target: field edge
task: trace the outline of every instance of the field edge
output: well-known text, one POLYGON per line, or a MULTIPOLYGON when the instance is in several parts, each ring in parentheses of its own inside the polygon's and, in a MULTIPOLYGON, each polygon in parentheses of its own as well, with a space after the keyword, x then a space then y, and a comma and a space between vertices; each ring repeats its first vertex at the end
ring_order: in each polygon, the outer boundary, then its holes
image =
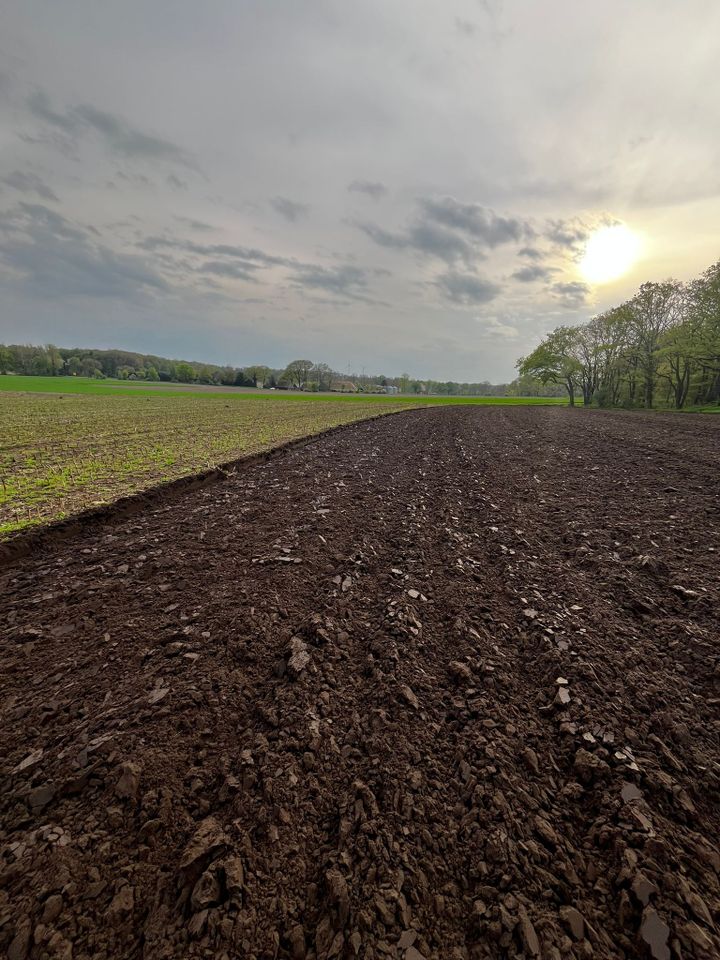
POLYGON ((262 450, 226 461, 200 471, 191 472, 175 479, 152 484, 142 489, 59 519, 24 527, 0 539, 0 567, 6 566, 49 544, 75 536, 87 528, 96 524, 106 525, 121 521, 146 508, 158 505, 182 495, 226 479, 238 470, 255 463, 267 462, 298 446, 309 445, 315 441, 341 431, 380 419, 397 415, 407 415, 423 408, 410 407, 400 410, 389 410, 277 443, 262 450))

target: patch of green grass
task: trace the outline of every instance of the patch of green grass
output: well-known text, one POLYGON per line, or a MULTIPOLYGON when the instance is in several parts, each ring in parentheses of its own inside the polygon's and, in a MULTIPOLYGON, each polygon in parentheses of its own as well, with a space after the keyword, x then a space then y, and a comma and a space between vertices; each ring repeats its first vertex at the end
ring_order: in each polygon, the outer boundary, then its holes
POLYGON ((351 394, 303 393, 283 391, 252 391, 242 388, 223 388, 163 383, 150 383, 139 381, 106 380, 78 377, 43 377, 15 375, 2 375, 0 379, 0 392, 45 393, 72 395, 155 397, 171 398, 192 396, 199 399, 266 400, 271 401, 292 399, 307 402, 398 404, 458 404, 525 405, 529 404, 550 405, 566 405, 566 400, 561 398, 477 397, 351 394))

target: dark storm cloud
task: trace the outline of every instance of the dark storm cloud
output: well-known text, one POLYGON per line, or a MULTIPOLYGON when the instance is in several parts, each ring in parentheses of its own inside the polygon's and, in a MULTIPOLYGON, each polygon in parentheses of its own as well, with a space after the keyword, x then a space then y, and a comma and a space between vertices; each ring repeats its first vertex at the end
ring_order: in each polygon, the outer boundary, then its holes
POLYGON ((348 192, 355 192, 364 194, 377 201, 387 194, 387 188, 383 183, 379 182, 364 180, 354 180, 348 186, 348 192))
POLYGON ((465 232, 481 243, 491 248, 510 242, 519 242, 530 230, 529 224, 517 218, 507 218, 499 216, 493 211, 478 204, 460 202, 450 196, 439 199, 424 199, 419 202, 426 219, 439 223, 447 227, 465 232))
POLYGON ((51 298, 74 297, 111 297, 131 301, 150 292, 160 292, 168 289, 166 281, 139 256, 116 253, 95 239, 92 233, 74 224, 50 209, 38 204, 23 203, 3 214, 0 231, 0 262, 15 275, 15 281, 31 295, 51 298))
POLYGON ((465 305, 476 305, 489 302, 497 297, 501 291, 501 287, 493 282, 471 275, 461 274, 453 271, 449 271, 438 278, 437 285, 445 297, 453 302, 465 305))
POLYGON ((271 200, 271 204, 275 210, 289 222, 295 222, 303 216, 307 215, 309 208, 306 204, 296 202, 282 196, 277 196, 271 200))
POLYGON ((58 202, 58 197, 47 184, 42 181, 40 177, 35 174, 16 170, 2 178, 2 182, 11 187, 19 192, 27 194, 34 194, 43 199, 51 201, 58 202))
POLYGON ((512 278, 524 283, 529 283, 534 281, 547 279, 553 272, 551 268, 538 265, 528 265, 518 269, 512 274, 512 278))
POLYGON ((130 159, 174 163, 197 172, 198 165, 181 147, 165 139, 151 135, 137 129, 118 116, 88 104, 82 104, 69 107, 62 113, 54 110, 48 97, 41 89, 28 96, 27 105, 33 116, 70 137, 78 137, 88 132, 93 132, 98 135, 108 148, 115 153, 130 159))

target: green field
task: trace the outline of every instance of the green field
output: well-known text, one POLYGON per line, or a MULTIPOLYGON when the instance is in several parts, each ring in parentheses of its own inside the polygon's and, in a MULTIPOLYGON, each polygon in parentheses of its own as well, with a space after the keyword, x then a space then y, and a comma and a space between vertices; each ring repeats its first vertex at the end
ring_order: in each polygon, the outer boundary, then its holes
POLYGON ((104 379, 100 380, 78 377, 23 376, 10 374, 0 376, 0 392, 18 392, 91 395, 106 396, 184 397, 234 399, 259 399, 276 400, 290 397, 295 400, 315 402, 319 401, 415 405, 419 403, 440 404, 468 403, 473 404, 517 404, 564 405, 567 401, 563 398, 471 397, 423 396, 392 396, 365 394, 310 393, 283 390, 263 391, 245 388, 205 386, 201 385, 104 379))
POLYGON ((238 389, 208 389, 71 378, 0 376, 0 538, 6 538, 27 527, 49 522, 167 481, 342 424, 429 403, 518 403, 534 401, 464 398, 414 398, 249 392, 238 389))

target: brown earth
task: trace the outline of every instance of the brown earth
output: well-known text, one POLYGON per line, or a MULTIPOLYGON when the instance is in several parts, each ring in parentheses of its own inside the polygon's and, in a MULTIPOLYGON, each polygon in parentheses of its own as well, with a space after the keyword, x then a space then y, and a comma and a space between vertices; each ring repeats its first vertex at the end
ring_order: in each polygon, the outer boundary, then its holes
POLYGON ((136 515, 96 524, 1 569, 0 953, 17 958, 418 958, 720 957, 720 589, 720 418, 468 406, 417 410, 356 425, 237 471, 224 482, 150 505, 136 515))

